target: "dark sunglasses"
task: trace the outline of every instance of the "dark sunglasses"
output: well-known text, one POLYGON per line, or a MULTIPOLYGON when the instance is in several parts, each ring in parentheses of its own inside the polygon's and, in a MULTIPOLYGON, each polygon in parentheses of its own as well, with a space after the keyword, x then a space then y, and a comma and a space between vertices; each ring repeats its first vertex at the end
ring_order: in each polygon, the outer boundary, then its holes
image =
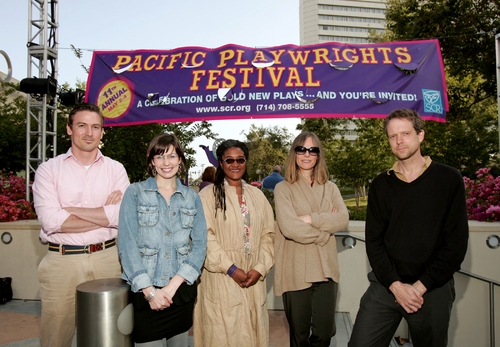
POLYGON ((320 151, 319 147, 313 147, 307 148, 303 146, 298 146, 294 148, 296 154, 300 155, 304 155, 306 152, 307 151, 312 156, 316 156, 318 155, 320 151))
POLYGON ((238 164, 242 165, 243 164, 246 162, 246 158, 236 158, 238 159, 230 158, 225 158, 227 159, 223 159, 223 160, 226 164, 231 165, 235 162, 238 164))

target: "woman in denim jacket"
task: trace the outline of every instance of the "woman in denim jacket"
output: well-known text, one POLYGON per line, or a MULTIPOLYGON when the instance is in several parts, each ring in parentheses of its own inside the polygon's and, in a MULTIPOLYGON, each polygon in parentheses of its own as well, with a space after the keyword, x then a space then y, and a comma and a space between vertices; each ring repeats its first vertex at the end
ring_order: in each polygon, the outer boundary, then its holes
POLYGON ((185 170, 186 160, 178 139, 172 134, 161 134, 150 142, 147 152, 147 169, 150 176, 147 180, 130 185, 124 195, 120 210, 118 240, 119 253, 123 270, 122 276, 131 286, 134 310, 134 327, 133 336, 136 346, 163 346, 163 338, 167 338, 167 346, 187 346, 188 331, 192 325, 193 308, 197 292, 196 286, 206 254, 207 235, 205 218, 201 201, 197 193, 182 184, 176 176, 185 170))

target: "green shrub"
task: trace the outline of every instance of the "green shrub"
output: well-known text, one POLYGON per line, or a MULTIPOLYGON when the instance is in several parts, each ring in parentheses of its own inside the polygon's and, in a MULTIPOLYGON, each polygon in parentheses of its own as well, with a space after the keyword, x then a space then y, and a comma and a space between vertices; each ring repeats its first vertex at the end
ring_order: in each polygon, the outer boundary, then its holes
POLYGON ((274 218, 276 215, 275 210, 274 193, 275 192, 269 191, 270 190, 264 188, 262 191, 268 200, 273 210, 274 218))
POLYGON ((358 207, 354 206, 347 206, 347 208, 349 212, 349 220, 366 221, 366 206, 362 206, 358 207))
POLYGON ((354 190, 352 188, 348 187, 339 187, 339 189, 341 193, 343 196, 346 195, 350 195, 354 194, 354 190))

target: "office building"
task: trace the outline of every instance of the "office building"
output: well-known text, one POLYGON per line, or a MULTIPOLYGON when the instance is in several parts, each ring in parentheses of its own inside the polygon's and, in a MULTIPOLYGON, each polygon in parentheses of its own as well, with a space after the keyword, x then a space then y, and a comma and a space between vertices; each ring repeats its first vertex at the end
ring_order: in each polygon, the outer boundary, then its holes
MULTIPOLYGON (((375 30, 380 33, 385 31, 385 11, 386 5, 384 0, 300 0, 300 8, 299 12, 300 20, 300 45, 307 45, 316 44, 333 41, 344 43, 368 43, 369 30, 375 30)), ((349 122, 346 129, 338 133, 336 137, 344 136, 348 141, 355 141, 357 137, 356 125, 352 122, 349 122)))
POLYGON ((368 43, 367 38, 371 29, 375 30, 380 33, 384 31, 385 19, 385 0, 363 0, 359 1, 351 0, 300 0, 300 45, 307 45, 333 41, 347 43, 368 43))

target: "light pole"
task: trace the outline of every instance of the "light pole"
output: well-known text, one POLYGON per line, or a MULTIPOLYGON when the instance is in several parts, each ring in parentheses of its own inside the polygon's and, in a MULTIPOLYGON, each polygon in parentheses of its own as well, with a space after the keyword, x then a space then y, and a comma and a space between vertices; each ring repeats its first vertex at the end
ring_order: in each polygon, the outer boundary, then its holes
POLYGON ((497 95, 498 115, 498 120, 499 142, 499 154, 500 152, 500 33, 499 33, 495 35, 496 59, 496 65, 497 87, 497 95))

